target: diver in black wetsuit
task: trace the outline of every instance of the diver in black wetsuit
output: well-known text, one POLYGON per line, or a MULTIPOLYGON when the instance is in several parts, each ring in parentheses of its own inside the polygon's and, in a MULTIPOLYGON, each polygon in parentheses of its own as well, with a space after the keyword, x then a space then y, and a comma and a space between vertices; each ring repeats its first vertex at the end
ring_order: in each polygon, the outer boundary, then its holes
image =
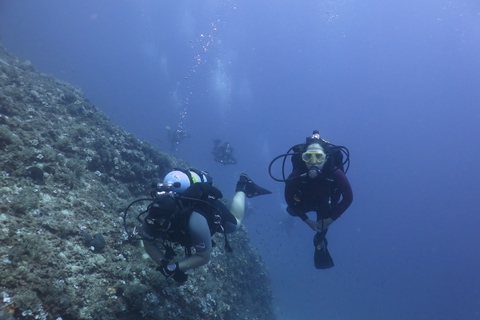
POLYGON ((188 133, 187 133, 183 130, 179 128, 174 131, 168 126, 166 127, 170 144, 171 146, 171 151, 176 151, 178 146, 184 139, 189 137, 188 133))
POLYGON ((237 164, 237 160, 234 158, 233 153, 234 149, 228 142, 224 142, 222 145, 220 139, 217 139, 213 141, 214 143, 214 147, 212 151, 212 153, 214 156, 214 160, 225 165, 230 164, 237 164))
POLYGON ((226 250, 231 251, 225 234, 239 230, 244 216, 246 198, 269 194, 272 192, 258 186, 245 174, 241 174, 236 186, 236 192, 229 209, 218 199, 222 198, 222 192, 212 185, 212 180, 207 173, 191 170, 186 171, 174 170, 166 175, 163 182, 168 188, 157 192, 152 204, 143 212, 147 214, 142 225, 142 238, 145 250, 154 261, 159 264, 158 270, 167 278, 171 278, 180 283, 185 282, 188 276, 185 272, 208 263, 211 257, 212 247, 211 235, 216 232, 224 232, 226 250), (182 259, 176 259, 169 243, 176 243, 185 247, 187 255, 182 259), (192 247, 196 248, 194 252, 190 252, 192 247))
POLYGON ((348 149, 342 146, 336 146, 321 138, 319 132, 315 129, 311 137, 307 137, 305 143, 293 146, 286 154, 276 157, 271 163, 269 169, 270 174, 273 179, 280 182, 285 182, 285 199, 288 205, 287 212, 292 216, 300 218, 316 233, 313 240, 315 248, 314 261, 316 269, 326 269, 334 266, 333 260, 327 248, 328 244, 326 237, 329 226, 337 220, 349 207, 353 200, 353 192, 349 181, 345 174, 350 162, 348 149), (283 158, 282 173, 282 179, 275 178, 271 173, 272 164, 277 160, 283 158), (284 173, 285 158, 290 155, 293 167, 292 173, 286 179, 284 173), (316 219, 312 220, 306 213, 316 212, 316 219))

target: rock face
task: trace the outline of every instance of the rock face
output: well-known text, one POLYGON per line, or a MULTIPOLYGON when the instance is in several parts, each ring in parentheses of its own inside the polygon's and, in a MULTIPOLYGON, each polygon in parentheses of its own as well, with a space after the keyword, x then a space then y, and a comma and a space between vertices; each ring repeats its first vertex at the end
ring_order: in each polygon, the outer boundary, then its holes
MULTIPOLYGON (((126 206, 135 198, 148 198, 150 183, 159 181, 172 168, 188 168, 188 164, 171 155, 161 152, 115 125, 99 110, 83 98, 80 90, 37 71, 31 63, 13 56, 0 46, 0 290, 0 319, 267 319, 273 319, 269 278, 261 257, 251 246, 245 228, 228 237, 234 253, 225 252, 223 236, 214 236, 216 245, 210 263, 189 273, 189 280, 183 285, 179 285, 159 273, 139 242, 127 243, 122 217, 126 206)), ((176 248, 178 254, 183 255, 183 248, 176 248)))

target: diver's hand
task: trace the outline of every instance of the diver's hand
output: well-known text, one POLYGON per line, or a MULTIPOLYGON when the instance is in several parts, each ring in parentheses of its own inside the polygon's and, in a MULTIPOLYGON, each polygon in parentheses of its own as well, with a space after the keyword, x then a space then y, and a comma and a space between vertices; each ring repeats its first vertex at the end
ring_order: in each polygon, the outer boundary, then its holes
POLYGON ((312 230, 317 232, 321 232, 329 227, 334 221, 333 219, 329 218, 318 221, 315 221, 308 219, 304 221, 309 225, 312 230))
POLYGON ((167 260, 162 260, 161 265, 156 269, 161 272, 165 277, 174 279, 177 282, 181 283, 185 282, 188 278, 188 277, 189 276, 179 269, 178 263, 174 263, 167 260))
POLYGON ((321 222, 314 221, 312 220, 309 219, 305 220, 305 222, 313 231, 317 232, 321 232, 322 230, 321 222))
POLYGON ((175 272, 179 270, 179 268, 178 263, 171 262, 168 260, 163 259, 159 267, 157 267, 157 271, 159 271, 166 277, 172 277, 175 273, 175 272))
POLYGON ((320 227, 324 226, 323 227, 323 229, 325 229, 329 227, 334 221, 333 219, 329 218, 325 219, 324 219, 321 221, 318 223, 320 223, 320 227), (322 222, 323 220, 323 226, 322 223, 322 222))

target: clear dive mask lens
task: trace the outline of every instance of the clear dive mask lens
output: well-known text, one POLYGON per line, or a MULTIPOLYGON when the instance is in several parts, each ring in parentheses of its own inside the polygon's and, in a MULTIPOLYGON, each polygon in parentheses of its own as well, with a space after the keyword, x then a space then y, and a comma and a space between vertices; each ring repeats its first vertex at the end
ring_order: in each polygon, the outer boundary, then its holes
POLYGON ((320 164, 323 163, 326 159, 326 154, 320 151, 311 151, 313 152, 307 151, 302 154, 302 160, 305 162, 311 162, 313 161, 320 164))

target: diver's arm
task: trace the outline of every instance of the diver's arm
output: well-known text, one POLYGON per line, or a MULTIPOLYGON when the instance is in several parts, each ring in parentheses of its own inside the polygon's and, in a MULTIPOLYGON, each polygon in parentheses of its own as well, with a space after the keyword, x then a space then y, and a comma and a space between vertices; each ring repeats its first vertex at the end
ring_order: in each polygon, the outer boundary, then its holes
POLYGON ((198 252, 184 260, 178 262, 179 270, 184 271, 184 272, 190 269, 196 268, 201 266, 209 262, 210 259, 211 249, 210 250, 203 252, 198 252))
POLYGON ((179 269, 184 272, 190 269, 196 268, 205 264, 209 262, 212 249, 212 243, 210 231, 207 221, 204 216, 197 212, 192 212, 189 222, 189 233, 191 242, 195 248, 196 253, 189 257, 183 260, 178 262, 179 269))
POLYGON ((294 170, 289 176, 287 181, 286 181, 284 193, 285 200, 288 204, 287 211, 290 215, 299 217, 305 222, 313 229, 315 230, 313 226, 309 223, 314 221, 307 222, 308 217, 305 211, 299 206, 299 202, 295 200, 295 194, 300 187, 301 179, 297 178, 300 174, 300 170, 294 170))
POLYGON ((328 228, 334 221, 332 218, 326 218, 328 219, 323 219, 319 221, 317 221, 317 225, 320 231, 317 232, 320 232, 328 228))
POLYGON ((153 241, 143 240, 143 244, 145 249, 147 253, 156 263, 161 264, 162 260, 164 260, 165 259, 164 254, 162 249, 158 247, 154 240, 153 241))
POLYGON ((316 221, 310 220, 312 219, 307 218, 306 220, 303 220, 312 230, 317 232, 321 232, 321 225, 316 221))
MULTIPOLYGON (((210 259, 211 248, 204 252, 198 252, 184 260, 178 262, 179 268, 182 271, 186 271, 203 265, 207 263, 210 259)), ((157 264, 161 265, 165 258, 164 254, 162 249, 158 247, 156 243, 153 241, 144 240, 143 243, 145 249, 147 253, 157 264)))
POLYGON ((330 217, 335 221, 347 210, 353 201, 353 194, 351 186, 348 179, 345 175, 341 170, 336 170, 334 174, 334 179, 336 188, 341 192, 342 196, 342 200, 335 207, 330 217))

